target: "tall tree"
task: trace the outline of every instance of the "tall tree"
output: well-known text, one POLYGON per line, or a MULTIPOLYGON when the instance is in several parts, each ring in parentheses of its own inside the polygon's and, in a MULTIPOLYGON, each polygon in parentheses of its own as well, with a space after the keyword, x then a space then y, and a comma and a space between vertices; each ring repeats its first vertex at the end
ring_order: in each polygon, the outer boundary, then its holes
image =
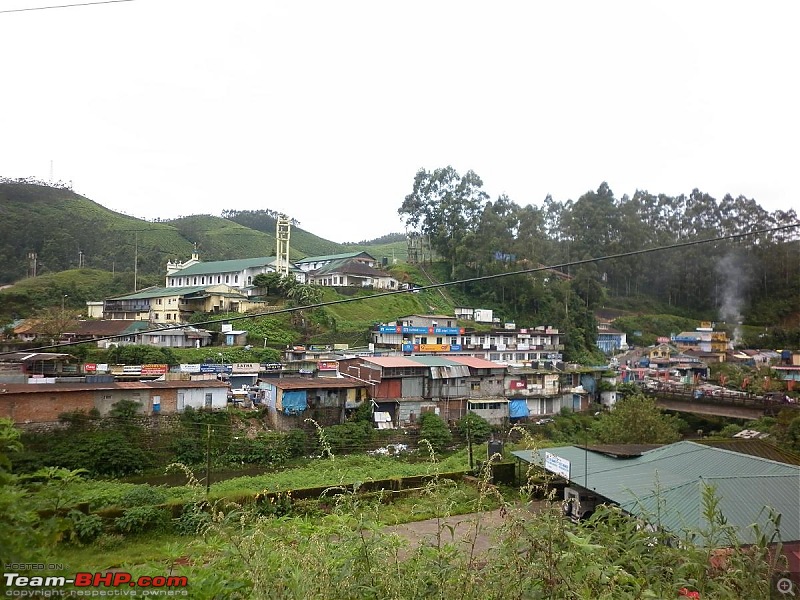
POLYGON ((431 245, 451 266, 451 276, 455 277, 456 267, 460 260, 469 255, 469 250, 465 242, 471 237, 471 233, 476 230, 483 205, 488 199, 488 194, 482 190, 483 183, 479 176, 472 171, 468 171, 462 178, 452 166, 429 172, 421 168, 415 176, 412 193, 407 196, 398 212, 410 230, 429 237, 431 245))

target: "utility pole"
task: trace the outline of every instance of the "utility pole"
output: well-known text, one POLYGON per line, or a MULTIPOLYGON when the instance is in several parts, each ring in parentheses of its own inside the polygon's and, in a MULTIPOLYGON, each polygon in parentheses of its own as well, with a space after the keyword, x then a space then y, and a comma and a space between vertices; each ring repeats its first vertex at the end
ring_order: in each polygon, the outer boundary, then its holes
POLYGON ((134 268, 134 292, 136 292, 138 288, 137 282, 138 276, 138 232, 134 232, 135 234, 135 245, 134 268))
POLYGON ((211 465, 211 433, 212 431, 211 424, 207 424, 207 436, 206 469, 206 497, 210 496, 209 495, 210 489, 211 465))
POLYGON ((474 467, 473 460, 473 449, 471 435, 471 420, 469 417, 469 411, 465 417, 466 421, 467 441, 468 445, 469 461, 470 471, 472 471, 474 467))

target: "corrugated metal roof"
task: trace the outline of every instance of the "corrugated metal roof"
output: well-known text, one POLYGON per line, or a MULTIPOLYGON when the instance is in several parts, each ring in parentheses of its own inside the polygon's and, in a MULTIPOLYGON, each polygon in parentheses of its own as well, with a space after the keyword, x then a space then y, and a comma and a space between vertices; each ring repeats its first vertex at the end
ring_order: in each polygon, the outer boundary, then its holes
POLYGON ((22 393, 29 394, 43 393, 47 394, 82 391, 95 391, 119 389, 158 389, 227 387, 227 383, 215 380, 197 380, 193 381, 177 380, 170 381, 138 381, 103 383, 87 383, 83 382, 71 383, 39 384, 22 384, 0 383, 0 394, 17 394, 22 393))
POLYGON ((153 286, 131 294, 111 298, 108 300, 122 300, 145 299, 160 297, 175 296, 180 296, 203 291, 209 286, 201 286, 169 287, 171 288, 153 286))
POLYGON ((0 356, 0 362, 18 362, 41 361, 52 361, 63 360, 71 357, 71 354, 61 353, 49 353, 27 352, 17 352, 15 353, 7 353, 0 356))
POLYGON ((279 379, 270 379, 265 382, 275 387, 286 390, 304 389, 347 388, 366 388, 367 384, 360 383, 348 378, 281 378, 279 379))
POLYGON ((472 368, 483 369, 504 369, 507 368, 503 365, 486 360, 482 358, 475 357, 459 356, 448 355, 447 358, 452 361, 472 368))
POLYGON ((354 258, 361 256, 365 256, 371 258, 374 262, 376 259, 371 255, 363 250, 358 252, 354 252, 338 254, 308 257, 295 261, 298 264, 329 261, 354 258))
POLYGON ((420 368, 426 366, 420 363, 410 360, 410 357, 393 356, 391 357, 364 357, 362 361, 378 365, 383 368, 388 368, 407 367, 420 368))
POLYGON ((536 452, 520 451, 512 453, 523 460, 543 465, 545 452, 550 452, 570 461, 570 482, 590 489, 651 522, 655 515, 660 515, 660 524, 678 534, 689 525, 696 526, 703 513, 702 494, 704 484, 714 486, 720 499, 720 508, 728 522, 737 527, 741 543, 753 543, 754 539, 753 523, 766 523, 764 506, 769 506, 782 514, 781 535, 783 541, 800 541, 800 467, 686 441, 651 450, 633 458, 619 459, 572 446, 544 449, 536 452))
POLYGON ((459 365, 459 363, 442 356, 427 355, 423 356, 414 355, 407 357, 408 359, 422 365, 430 367, 453 366, 459 365))
POLYGON ((174 277, 222 273, 232 273, 239 272, 245 269, 272 265, 277 260, 274 255, 269 257, 262 257, 205 262, 200 262, 173 273, 168 277, 174 277))
POLYGON ((795 453, 779 447, 767 440, 759 439, 746 439, 731 438, 720 440, 702 440, 697 442, 701 444, 768 459, 784 463, 796 465, 800 466, 800 454, 795 453))

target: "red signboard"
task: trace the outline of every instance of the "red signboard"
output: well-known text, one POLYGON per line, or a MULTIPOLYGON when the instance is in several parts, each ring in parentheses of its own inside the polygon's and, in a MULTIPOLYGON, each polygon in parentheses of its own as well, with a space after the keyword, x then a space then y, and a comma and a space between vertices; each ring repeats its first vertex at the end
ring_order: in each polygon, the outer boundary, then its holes
POLYGON ((84 364, 84 372, 96 372, 97 368, 97 365, 92 363, 93 364, 84 364))
POLYGON ((168 365, 164 364, 146 364, 141 366, 141 375, 161 375, 166 374, 168 369, 168 365))
POLYGON ((338 368, 338 361, 317 361, 317 367, 319 371, 336 371, 338 368))
POLYGON ((511 380, 510 383, 510 389, 514 390, 519 389, 525 389, 526 387, 526 382, 522 380, 511 380))

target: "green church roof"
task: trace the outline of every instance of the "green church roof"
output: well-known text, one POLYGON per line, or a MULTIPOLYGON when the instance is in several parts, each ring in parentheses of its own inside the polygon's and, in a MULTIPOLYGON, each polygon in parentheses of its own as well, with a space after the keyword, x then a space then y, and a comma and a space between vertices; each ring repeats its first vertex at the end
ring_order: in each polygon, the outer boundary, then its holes
POLYGON ((249 268, 262 267, 272 265, 276 260, 275 256, 265 257, 205 262, 200 262, 170 274, 169 277, 176 277, 222 273, 237 273, 249 268))

